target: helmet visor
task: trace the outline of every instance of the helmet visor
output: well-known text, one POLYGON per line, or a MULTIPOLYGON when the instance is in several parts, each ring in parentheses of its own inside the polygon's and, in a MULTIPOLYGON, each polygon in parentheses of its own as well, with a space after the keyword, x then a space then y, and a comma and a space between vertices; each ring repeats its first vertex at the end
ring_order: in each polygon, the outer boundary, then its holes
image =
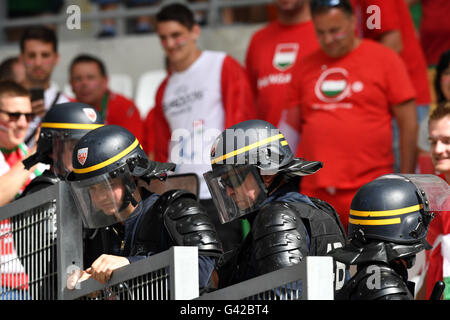
POLYGON ((53 163, 54 173, 59 176, 65 177, 68 173, 72 171, 72 154, 75 146, 79 139, 75 139, 70 135, 59 132, 53 135, 53 163))
POLYGON ((129 171, 125 170, 125 172, 115 177, 111 177, 109 173, 104 174, 84 180, 78 181, 70 181, 71 189, 84 223, 87 228, 99 228, 108 226, 116 223, 125 221, 128 216, 133 212, 135 207, 141 200, 139 192, 137 190, 134 180, 129 171))
POLYGON ((261 204, 266 198, 267 189, 260 176, 257 168, 251 165, 239 166, 224 165, 219 168, 204 174, 204 177, 215 204, 218 210, 221 223, 226 223, 241 217, 259 208, 261 204))
POLYGON ((376 179, 403 179, 411 181, 415 185, 417 189, 426 199, 428 201, 426 211, 434 212, 437 213, 442 212, 446 212, 450 211, 450 189, 448 183, 439 177, 435 175, 427 174, 387 174, 376 179))

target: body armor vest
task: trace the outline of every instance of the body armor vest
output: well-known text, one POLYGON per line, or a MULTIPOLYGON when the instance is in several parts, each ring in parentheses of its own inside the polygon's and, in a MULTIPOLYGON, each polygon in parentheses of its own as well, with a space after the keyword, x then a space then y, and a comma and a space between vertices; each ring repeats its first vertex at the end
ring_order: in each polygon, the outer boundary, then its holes
POLYGON ((337 294, 336 299, 339 300, 414 300, 414 283, 406 281, 401 275, 396 272, 388 265, 381 263, 375 263, 373 264, 369 264, 360 269, 345 285, 341 291, 337 294))
MULTIPOLYGON (((302 202, 272 202, 262 207, 255 217, 251 231, 237 252, 228 260, 222 259, 219 266, 219 287, 225 287, 248 279, 266 273, 299 263, 306 255, 326 255, 332 248, 345 246, 346 237, 345 233, 336 211, 327 203, 318 199, 310 198, 318 208, 302 202)), ((336 289, 341 289, 345 279, 345 265, 338 262, 335 266, 336 277, 340 282, 336 281, 336 289)))
POLYGON ((130 255, 144 255, 150 252, 154 253, 163 251, 169 249, 172 245, 183 246, 197 246, 199 250, 199 255, 218 256, 222 253, 222 249, 221 244, 214 226, 206 212, 199 204, 194 194, 183 190, 170 190, 161 195, 158 199, 143 216, 136 232, 134 245, 130 255))

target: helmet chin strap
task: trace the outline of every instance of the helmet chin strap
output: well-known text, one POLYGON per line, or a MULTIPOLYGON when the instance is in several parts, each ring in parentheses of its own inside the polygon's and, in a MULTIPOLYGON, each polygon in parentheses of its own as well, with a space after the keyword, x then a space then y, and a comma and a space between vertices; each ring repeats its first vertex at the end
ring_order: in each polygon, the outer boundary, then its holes
POLYGON ((127 208, 130 203, 135 207, 138 205, 138 201, 136 199, 133 195, 134 192, 136 188, 131 186, 130 185, 130 184, 124 182, 125 193, 123 199, 122 204, 118 211, 120 212, 126 208, 127 208))
POLYGON ((279 188, 284 180, 284 176, 281 174, 276 174, 275 178, 272 181, 268 186, 267 189, 267 195, 270 196, 274 191, 279 188))

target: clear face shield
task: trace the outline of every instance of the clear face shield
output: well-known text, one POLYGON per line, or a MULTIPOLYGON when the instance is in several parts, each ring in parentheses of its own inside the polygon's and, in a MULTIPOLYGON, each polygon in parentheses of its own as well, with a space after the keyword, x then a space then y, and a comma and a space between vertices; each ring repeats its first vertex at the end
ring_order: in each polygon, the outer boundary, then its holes
POLYGON ((61 132, 53 133, 53 142, 52 140, 53 148, 53 163, 54 173, 59 176, 65 177, 73 169, 72 164, 72 156, 73 150, 76 144, 80 140, 75 138, 70 134, 61 132))
POLYGON ((425 211, 432 212, 436 214, 440 214, 450 211, 450 188, 447 182, 435 175, 427 174, 387 174, 376 179, 402 179, 411 181, 416 187, 419 192, 421 192, 427 202, 426 205, 425 211))
POLYGON ((73 194, 84 223, 87 228, 99 228, 108 226, 116 223, 125 221, 134 211, 136 207, 141 201, 140 193, 136 187, 134 178, 130 173, 127 167, 124 173, 112 178, 110 173, 104 174, 84 180, 70 182, 71 190, 73 194))
POLYGON ((213 200, 218 210, 221 223, 226 223, 241 217, 258 209, 267 196, 267 189, 259 174, 258 169, 254 166, 250 165, 238 166, 225 165, 220 168, 205 173, 204 177, 207 184, 213 200))

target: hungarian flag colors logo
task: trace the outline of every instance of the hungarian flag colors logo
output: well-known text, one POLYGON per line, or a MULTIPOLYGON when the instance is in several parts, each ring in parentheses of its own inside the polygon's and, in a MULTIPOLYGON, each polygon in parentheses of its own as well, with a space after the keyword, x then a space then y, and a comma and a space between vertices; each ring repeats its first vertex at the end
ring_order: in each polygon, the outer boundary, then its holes
POLYGON ((315 88, 315 93, 318 99, 324 102, 331 103, 339 102, 350 95, 351 91, 351 86, 348 79, 348 73, 346 69, 340 68, 330 68, 323 72, 320 76, 316 83, 315 88))
POLYGON ((273 65, 277 70, 283 71, 291 67, 295 63, 299 49, 299 45, 296 43, 286 43, 284 44, 280 44, 276 47, 275 52, 273 59, 273 65))

